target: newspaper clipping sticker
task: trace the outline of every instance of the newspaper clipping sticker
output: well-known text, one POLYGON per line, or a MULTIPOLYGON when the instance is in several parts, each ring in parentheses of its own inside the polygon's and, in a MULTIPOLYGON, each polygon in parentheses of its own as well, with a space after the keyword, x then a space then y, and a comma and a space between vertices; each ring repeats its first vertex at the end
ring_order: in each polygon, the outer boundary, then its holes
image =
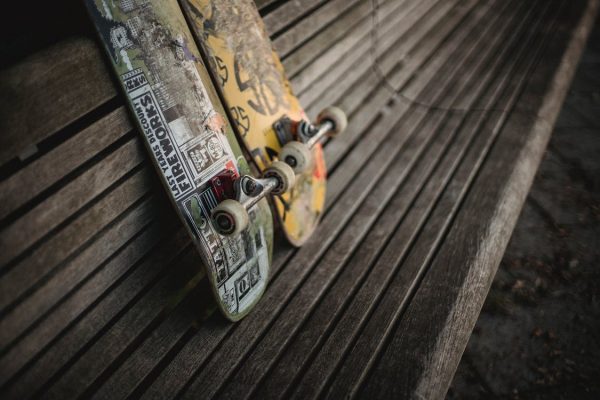
POLYGON ((194 186, 184 167, 176 143, 164 118, 148 82, 140 68, 123 75, 123 80, 133 107, 153 154, 167 181, 169 187, 175 198, 179 199, 192 191, 194 186))

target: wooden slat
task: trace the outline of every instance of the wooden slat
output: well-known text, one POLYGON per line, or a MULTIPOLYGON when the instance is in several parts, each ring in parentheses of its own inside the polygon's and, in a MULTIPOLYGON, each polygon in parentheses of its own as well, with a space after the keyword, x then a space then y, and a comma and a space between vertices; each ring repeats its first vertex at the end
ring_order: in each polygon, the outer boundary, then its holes
POLYGON ((192 296, 179 306, 179 310, 174 310, 164 322, 160 324, 136 351, 128 357, 126 361, 113 373, 108 380, 95 390, 88 390, 93 393, 92 399, 107 399, 124 398, 134 395, 136 389, 142 392, 145 388, 145 383, 153 369, 158 367, 162 358, 184 337, 193 333, 190 327, 190 321, 198 317, 197 304, 205 304, 210 302, 211 291, 205 279, 204 284, 194 292, 195 296, 192 296))
POLYGON ((288 2, 283 6, 281 6, 270 13, 263 18, 268 31, 270 35, 275 35, 285 27, 291 24, 295 21, 299 21, 306 15, 323 4, 327 2, 327 0, 306 0, 301 2, 293 1, 288 2))
POLYGON ((88 161, 132 129, 125 107, 120 107, 94 123, 59 146, 0 183, 0 220, 38 195, 88 161))
MULTIPOLYGON (((343 102, 343 99, 353 99, 350 105, 345 105, 348 113, 358 113, 343 136, 328 144, 325 153, 327 164, 331 169, 335 169, 337 161, 354 145, 361 132, 377 117, 377 113, 372 113, 372 109, 381 109, 394 95, 378 75, 374 73, 372 69, 367 68, 363 75, 357 76, 352 73, 352 79, 356 79, 356 83, 351 80, 348 86, 352 89, 347 92, 337 91, 338 97, 331 101, 335 103, 343 102), (355 99, 362 99, 369 107, 361 106, 355 99)), ((424 50, 418 52, 415 57, 423 62, 437 46, 426 46, 443 41, 447 30, 452 29, 469 9, 465 7, 462 11, 457 13, 450 13, 437 28, 441 35, 429 35, 437 38, 417 47, 424 50)), ((398 51, 386 51, 387 47, 381 47, 387 54, 382 59, 381 68, 382 72, 388 72, 397 65, 389 60, 398 60, 402 52, 398 51)), ((328 187, 330 191, 345 184, 345 179, 336 178, 330 180, 328 187)), ((403 69, 404 76, 409 76, 421 65, 415 62, 409 68, 403 69)), ((341 170, 341 174, 353 174, 352 170, 341 170)), ((367 141, 363 146, 373 147, 373 142, 367 141)), ((350 80, 350 76, 345 73, 341 74, 350 80)), ((332 203, 334 199, 329 197, 328 204, 332 203)), ((331 87, 329 91, 340 89, 331 87)), ((363 161, 355 159, 359 165, 363 161)), ((315 106, 313 113, 318 112, 315 106)), ((367 153, 367 159, 371 153, 367 153)))
POLYGON ((107 368, 109 362, 118 357, 130 346, 134 346, 139 336, 144 336, 150 331, 185 298, 185 294, 194 288, 204 274, 204 269, 199 267, 199 257, 193 248, 189 248, 178 262, 177 268, 173 268, 160 282, 141 299, 129 308, 123 316, 91 347, 81 357, 77 359, 76 364, 58 378, 56 382, 45 392, 44 397, 50 399, 56 399, 73 398, 83 394, 88 386, 93 384, 107 368), (75 386, 73 382, 80 382, 75 386))
POLYGON ((139 141, 127 143, 109 156, 101 163, 97 164, 82 174, 63 188, 55 195, 42 202, 17 221, 9 225, 0 232, 3 239, 0 243, 0 265, 6 265, 10 260, 19 255, 27 248, 49 233, 66 219, 71 216, 87 203, 113 184, 135 167, 141 163, 145 156, 144 150, 139 141))
MULTIPOLYGON (((322 55, 322 52, 331 48, 349 35, 354 35, 358 29, 364 28, 363 35, 368 33, 370 29, 370 25, 365 25, 371 21, 371 10, 372 6, 368 0, 361 0, 349 11, 339 16, 316 35, 294 50, 293 52, 282 58, 282 62, 286 71, 287 76, 292 79, 308 64, 314 61, 316 57, 322 55)), ((296 94, 299 90, 296 86, 296 94)))
POLYGON ((180 268, 173 261, 190 242, 185 229, 180 228, 175 235, 168 237, 143 258, 142 262, 136 264, 136 258, 116 261, 132 267, 133 271, 121 282, 104 296, 99 296, 100 301, 81 318, 77 319, 81 299, 90 296, 91 300, 98 289, 111 287, 114 282, 99 283, 96 277, 103 279, 100 274, 86 283, 81 290, 59 306, 42 324, 22 341, 13 352, 15 357, 23 366, 29 358, 37 361, 29 368, 20 372, 17 379, 12 379, 7 391, 13 399, 29 397, 60 372, 64 370, 66 365, 91 342, 98 340, 98 332, 102 332, 112 325, 118 317, 155 283, 157 278, 162 276, 173 268, 180 268), (47 347, 56 335, 58 339, 51 347, 47 347), (64 329, 66 325, 69 329, 64 334, 59 335, 64 329))
POLYGON ((0 74, 0 86, 4 94, 0 101, 0 129, 3 133, 0 140, 0 165, 13 158, 17 157, 27 149, 115 96, 116 90, 102 61, 100 50, 90 38, 79 37, 58 44, 31 56, 23 62, 3 70, 0 74))
MULTIPOLYGON (((157 189, 156 180, 148 166, 147 167, 136 172, 128 179, 117 185, 108 193, 89 208, 72 220, 67 226, 51 235, 44 243, 37 247, 28 250, 24 257, 17 262, 10 270, 3 275, 0 281, 0 303, 3 309, 12 304, 24 294, 36 286, 48 276, 68 258, 74 256, 77 251, 82 251, 87 243, 92 240, 108 226, 120 215, 133 205, 153 186, 157 189)), ((149 221, 137 221, 140 226, 146 225, 149 221)))
MULTIPOLYGON (((277 37, 274 43, 275 50, 284 58, 288 54, 295 48, 309 39, 320 30, 324 29, 338 17, 356 4, 359 0, 331 0, 321 7, 315 12, 304 17, 300 22, 277 37)), ((308 1, 303 1, 302 3, 298 3, 303 9, 308 1)), ((290 7, 285 7, 286 12, 291 12, 290 7)))
MULTIPOLYGON (((340 76, 346 77, 344 81, 353 82, 349 78, 361 73, 365 74, 369 72, 373 74, 372 68, 373 58, 378 55, 385 54, 387 58, 392 58, 394 54, 387 54, 385 52, 397 53, 388 46, 379 46, 374 50, 372 44, 372 32, 366 28, 373 24, 373 20, 371 15, 362 21, 351 34, 347 35, 319 56, 316 60, 305 66, 299 74, 292 79, 292 83, 302 103, 310 105, 324 93, 336 89, 340 76), (346 76, 352 72, 351 76, 346 76)), ((388 17, 381 21, 379 28, 383 31, 391 30, 388 36, 399 41, 405 31, 401 29, 393 29, 396 25, 404 26, 403 22, 410 23, 404 19, 405 13, 393 12, 388 17)), ((348 86, 346 84, 340 91, 346 90, 348 86)), ((390 2, 390 6, 395 5, 394 1, 390 2)), ((398 9, 389 11, 398 11, 398 9)))
POLYGON ((256 0, 255 3, 258 9, 262 12, 263 12, 265 8, 272 5, 278 1, 279 0, 256 0))
MULTIPOLYGON (((387 38, 388 43, 400 42, 403 46, 398 46, 386 54, 386 58, 395 65, 401 62, 405 51, 415 45, 429 32, 436 22, 440 21, 445 15, 456 3, 455 1, 437 1, 432 4, 428 2, 419 3, 419 7, 411 8, 406 17, 397 22, 403 28, 394 30, 394 34, 387 38), (400 39, 409 32, 412 34, 407 38, 403 40, 400 39), (418 23, 425 18, 425 24, 418 23)), ((369 62, 359 61, 346 70, 344 74, 345 80, 335 82, 326 89, 307 109, 308 114, 314 118, 318 112, 329 104, 335 104, 340 95, 342 100, 341 107, 348 111, 358 100, 344 93, 352 88, 355 81, 364 82, 364 75, 373 80, 379 81, 380 77, 372 70, 372 54, 368 55, 369 62)), ((374 54, 379 55, 379 51, 384 52, 389 47, 379 41, 381 50, 375 49, 374 54)), ((426 48, 428 52, 434 50, 433 48, 426 48)))
MULTIPOLYGON (((99 257, 109 257, 111 248, 117 248, 129 239, 128 235, 118 236, 108 248, 97 236, 106 228, 117 229, 114 225, 115 219, 138 201, 148 190, 149 182, 154 182, 154 176, 148 174, 149 170, 143 170, 133 174, 131 178, 118 186, 64 228, 50 237, 42 246, 29 251, 27 255, 14 266, 0 281, 0 285, 3 289, 1 299, 4 306, 10 305, 27 293, 36 288, 50 276, 65 265, 65 260, 84 250, 95 253, 99 257)), ((148 224, 149 220, 134 219, 132 229, 139 230, 148 224)))
MULTIPOLYGON (((434 30, 440 35, 429 35, 425 37, 423 42, 418 42, 418 49, 413 56, 423 62, 429 58, 431 50, 436 48, 447 37, 447 33, 460 24, 460 29, 457 34, 441 48, 437 50, 437 56, 443 59, 449 58, 464 36, 469 34, 472 25, 478 21, 476 17, 471 21, 461 22, 470 9, 466 5, 457 9, 453 9, 434 30)), ((341 149, 347 144, 344 140, 336 140, 329 145, 326 152, 328 162, 337 160, 340 156, 341 149)), ((355 88, 358 93, 369 92, 374 73, 361 78, 355 88)), ((387 52, 390 56, 381 59, 381 70, 384 74, 390 71, 397 65, 389 62, 395 56, 394 52, 387 52)), ((410 66, 403 63, 402 76, 410 77, 421 64, 413 61, 410 66)), ((357 126, 361 126, 362 121, 369 121, 371 117, 365 113, 365 107, 360 107, 357 112, 361 114, 356 116, 357 126)), ((387 98, 396 97, 396 93, 390 93, 390 89, 385 82, 379 82, 383 93, 387 94, 387 98)), ((429 80, 421 79, 412 84, 423 89, 429 80)), ((329 187, 336 187, 339 183, 347 180, 339 178, 330 182, 329 187)), ((345 136, 351 139, 354 133, 351 127, 345 136)), ((381 104, 378 98, 366 100, 370 103, 381 104)), ((363 146, 374 147, 368 140, 363 146)), ((365 158, 354 161, 360 164, 364 162, 365 158)), ((343 170, 339 174, 347 175, 347 171, 343 170)), ((366 153, 366 157, 370 157, 372 153, 366 153)), ((355 94, 349 93, 347 98, 355 94)))
MULTIPOLYGON (((16 339, 21 337, 24 331, 48 311, 76 286, 118 253, 121 247, 121 241, 129 242, 142 232, 147 242, 142 244, 146 248, 155 242, 158 232, 155 231, 153 235, 143 231, 160 209, 152 199, 146 199, 139 207, 132 210, 116 221, 112 225, 92 246, 88 247, 79 253, 42 285, 30 296, 20 303, 3 318, 3 324, 10 328, 3 331, 0 335, 0 345, 4 347, 16 339)), ((135 246, 129 246, 126 250, 131 251, 135 246)), ((120 265, 121 268, 127 265, 120 265)), ((110 272, 117 272, 117 269, 110 272)))
MULTIPOLYGON (((353 64, 361 65, 370 64, 364 62, 366 57, 370 62, 375 51, 379 55, 383 54, 388 46, 380 46, 376 49, 372 48, 373 35, 372 28, 375 21, 369 6, 369 13, 350 31, 324 51, 319 49, 322 53, 318 53, 308 46, 315 42, 310 41, 295 52, 289 57, 283 60, 286 71, 290 70, 293 86, 303 101, 308 101, 308 98, 303 98, 320 86, 322 78, 315 80, 314 76, 330 75, 338 77, 344 75, 338 70, 348 71, 353 64), (316 55, 305 54, 312 50, 316 55)), ((388 14, 379 19, 378 33, 389 33, 390 41, 398 40, 411 26, 411 17, 414 22, 414 9, 425 11, 433 6, 436 2, 399 4, 393 1, 383 4, 379 11, 388 14)), ((317 43, 326 42, 326 37, 320 38, 321 34, 314 38, 317 43)), ((322 35, 329 35, 328 31, 323 31, 322 35)), ((362 7, 356 7, 359 11, 362 7)), ((331 80, 327 86, 331 85, 331 80)))

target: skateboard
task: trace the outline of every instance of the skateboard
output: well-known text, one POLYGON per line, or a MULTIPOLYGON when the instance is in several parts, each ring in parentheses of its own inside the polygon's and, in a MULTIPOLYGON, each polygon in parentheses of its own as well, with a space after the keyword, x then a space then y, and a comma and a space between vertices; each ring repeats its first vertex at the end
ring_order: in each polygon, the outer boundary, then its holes
POLYGON ((347 122, 344 113, 333 106, 321 112, 315 124, 310 123, 298 100, 294 95, 279 58, 273 48, 263 22, 252 0, 181 0, 182 8, 187 18, 201 53, 230 116, 234 129, 245 149, 249 159, 262 171, 278 160, 287 162, 293 169, 296 175, 296 183, 290 191, 273 197, 274 210, 286 238, 292 245, 301 246, 310 236, 318 224, 324 208, 326 187, 326 168, 320 140, 325 136, 333 136, 344 130, 347 122))
POLYGON ((266 195, 285 192, 293 183, 295 177, 291 168, 282 162, 257 177, 252 172, 233 131, 179 6, 176 0, 134 1, 84 0, 124 93, 132 115, 137 123, 150 156, 176 210, 200 254, 219 308, 228 319, 235 321, 246 315, 261 297, 269 278, 273 243, 273 218, 266 195))

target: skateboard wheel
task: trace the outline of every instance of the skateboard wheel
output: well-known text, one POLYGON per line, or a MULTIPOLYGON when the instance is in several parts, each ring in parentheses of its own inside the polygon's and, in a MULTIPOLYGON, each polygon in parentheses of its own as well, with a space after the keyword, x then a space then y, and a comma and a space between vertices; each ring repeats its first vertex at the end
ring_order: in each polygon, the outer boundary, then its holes
POLYGON ((212 216, 213 224, 218 233, 225 236, 229 236, 237 234, 244 230, 249 225, 249 216, 247 211, 243 205, 239 202, 231 199, 225 199, 213 209, 211 214, 212 216))
POLYGON ((291 167, 296 174, 301 174, 310 168, 312 164, 312 153, 310 149, 306 144, 296 141, 291 141, 284 145, 279 154, 279 159, 282 160, 291 167))
POLYGON ((278 183, 277 187, 272 190, 272 194, 277 195, 282 194, 290 190, 294 186, 295 180, 295 175, 294 171, 291 166, 286 163, 282 161, 274 161, 269 167, 265 169, 264 174, 263 174, 265 178, 269 178, 273 177, 277 179, 278 183))
POLYGON ((333 123, 334 127, 332 131, 329 134, 329 136, 335 136, 342 132, 346 129, 347 125, 347 118, 345 112, 339 108, 334 106, 329 106, 331 107, 327 107, 321 111, 317 118, 317 123, 319 124, 327 120, 333 123))

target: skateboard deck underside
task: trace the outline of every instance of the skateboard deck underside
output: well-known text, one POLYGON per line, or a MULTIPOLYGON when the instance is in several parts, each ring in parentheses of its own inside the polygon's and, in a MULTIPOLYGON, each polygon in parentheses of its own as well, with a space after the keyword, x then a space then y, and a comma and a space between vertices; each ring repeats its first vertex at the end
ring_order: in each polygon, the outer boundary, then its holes
MULTIPOLYGON (((273 48, 263 22, 253 2, 249 0, 182 0, 183 9, 212 73, 213 78, 218 86, 241 139, 254 163, 262 170, 272 162, 284 144, 291 139, 272 127, 285 116, 296 122, 307 118, 286 77, 281 63, 273 48)), ((321 145, 317 144, 313 149, 314 164, 308 171, 296 177, 297 183, 290 193, 274 198, 274 206, 285 236, 294 246, 302 245, 316 228, 324 208, 326 185, 326 171, 321 145)))
POLYGON ((268 203, 263 199, 249 210, 250 226, 238 236, 224 237, 216 233, 209 219, 210 211, 217 205, 218 199, 209 181, 226 168, 242 175, 251 171, 233 132, 176 0, 133 1, 86 0, 86 4, 115 71, 156 168, 206 267, 206 271, 220 309, 230 320, 238 320, 250 310, 262 295, 269 277, 273 240, 273 221, 268 203))

